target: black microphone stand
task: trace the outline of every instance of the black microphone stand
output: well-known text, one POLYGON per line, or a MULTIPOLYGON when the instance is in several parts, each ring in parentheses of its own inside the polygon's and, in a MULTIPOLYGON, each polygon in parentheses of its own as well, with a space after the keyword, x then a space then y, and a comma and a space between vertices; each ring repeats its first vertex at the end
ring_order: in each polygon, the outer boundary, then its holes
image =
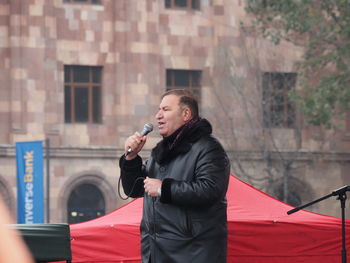
POLYGON ((347 261, 346 243, 345 220, 345 202, 347 198, 346 192, 350 190, 350 186, 345 186, 333 191, 329 194, 316 200, 310 202, 306 204, 300 206, 288 211, 287 214, 289 215, 298 211, 306 207, 333 196, 338 196, 337 200, 340 200, 341 205, 342 223, 342 263, 346 263, 347 261))

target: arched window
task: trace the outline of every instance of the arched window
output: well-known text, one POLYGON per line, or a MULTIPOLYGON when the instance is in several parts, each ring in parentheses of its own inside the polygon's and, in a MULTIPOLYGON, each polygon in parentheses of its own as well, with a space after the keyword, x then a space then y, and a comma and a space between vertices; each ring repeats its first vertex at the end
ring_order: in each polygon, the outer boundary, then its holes
POLYGON ((105 201, 102 192, 95 185, 91 184, 83 183, 85 184, 81 184, 74 188, 70 195, 68 200, 67 211, 68 218, 67 220, 69 224, 73 223, 77 223, 93 219, 101 216, 105 214, 105 201))
MULTIPOLYGON (((300 179, 293 176, 288 177, 288 183, 287 187, 288 187, 287 199, 287 203, 293 206, 297 206, 301 205, 303 200, 310 200, 313 196, 311 188, 309 187, 307 183, 300 179)), ((279 178, 281 179, 277 180, 270 185, 268 192, 270 194, 276 198, 282 201, 284 200, 284 191, 283 178, 279 178)))
POLYGON ((5 185, 6 184, 3 184, 0 180, 0 195, 3 200, 3 201, 8 208, 11 209, 12 205, 12 201, 10 197, 10 194, 8 190, 5 185))
MULTIPOLYGON (((302 204, 301 199, 299 191, 292 186, 288 189, 287 201, 286 202, 291 205, 294 206, 298 206, 302 204)), ((276 188, 275 196, 276 194, 276 198, 282 201, 283 201, 284 197, 284 189, 282 184, 277 190, 276 188)))

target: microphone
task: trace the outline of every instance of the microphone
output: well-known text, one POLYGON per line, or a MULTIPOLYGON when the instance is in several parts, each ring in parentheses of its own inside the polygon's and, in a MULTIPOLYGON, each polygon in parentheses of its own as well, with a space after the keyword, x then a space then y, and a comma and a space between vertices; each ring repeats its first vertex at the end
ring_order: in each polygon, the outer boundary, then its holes
POLYGON ((142 131, 140 132, 141 136, 144 136, 153 131, 153 125, 150 123, 146 123, 148 124, 145 124, 142 131))
MULTIPOLYGON (((150 123, 146 123, 143 128, 143 129, 140 133, 141 136, 145 136, 146 135, 152 131, 153 131, 153 125, 150 123)), ((132 152, 133 151, 130 147, 126 153, 125 152, 125 156, 126 156, 132 152)))

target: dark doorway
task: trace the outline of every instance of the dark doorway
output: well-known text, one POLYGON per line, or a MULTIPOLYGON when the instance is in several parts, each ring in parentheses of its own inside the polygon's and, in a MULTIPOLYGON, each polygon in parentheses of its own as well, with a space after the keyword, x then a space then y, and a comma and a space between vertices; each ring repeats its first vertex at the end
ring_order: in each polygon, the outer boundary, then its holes
POLYGON ((90 220, 101 216, 105 214, 105 201, 102 192, 95 185, 91 184, 80 184, 73 190, 69 197, 68 202, 68 222, 69 224, 82 222, 90 220))

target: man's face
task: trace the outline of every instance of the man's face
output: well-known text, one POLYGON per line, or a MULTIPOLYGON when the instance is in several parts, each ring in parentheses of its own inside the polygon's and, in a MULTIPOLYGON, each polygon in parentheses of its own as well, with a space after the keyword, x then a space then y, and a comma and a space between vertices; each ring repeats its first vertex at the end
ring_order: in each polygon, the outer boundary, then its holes
POLYGON ((188 115, 190 114, 189 109, 185 107, 183 110, 180 106, 179 101, 180 97, 173 94, 171 94, 164 97, 161 102, 159 107, 159 111, 157 112, 156 117, 158 124, 159 132, 164 138, 169 136, 188 121, 190 116, 188 115))

